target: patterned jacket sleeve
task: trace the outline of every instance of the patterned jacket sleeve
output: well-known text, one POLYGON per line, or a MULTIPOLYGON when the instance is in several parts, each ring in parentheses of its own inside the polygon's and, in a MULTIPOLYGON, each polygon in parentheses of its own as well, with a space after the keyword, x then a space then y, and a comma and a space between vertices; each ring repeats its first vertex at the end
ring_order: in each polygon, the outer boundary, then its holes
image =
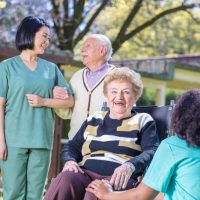
POLYGON ((87 119, 82 125, 81 127, 72 140, 68 141, 64 146, 61 152, 60 157, 61 155, 61 160, 63 164, 67 161, 72 160, 78 163, 79 162, 82 160, 82 148, 84 141, 84 137, 83 135, 85 130, 87 126, 87 119))
POLYGON ((137 156, 134 157, 127 162, 131 162, 134 165, 135 169, 134 173, 137 174, 143 173, 145 169, 150 163, 153 157, 153 156, 157 149, 159 144, 159 139, 157 134, 155 121, 152 118, 152 120, 147 122, 142 128, 140 131, 139 140, 139 144, 140 142, 142 152, 137 156))

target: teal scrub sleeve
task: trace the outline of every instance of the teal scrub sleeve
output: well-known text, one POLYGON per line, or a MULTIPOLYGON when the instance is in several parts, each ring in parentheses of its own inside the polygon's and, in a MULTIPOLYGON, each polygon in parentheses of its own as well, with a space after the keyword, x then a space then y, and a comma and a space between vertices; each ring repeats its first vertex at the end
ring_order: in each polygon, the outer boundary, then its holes
POLYGON ((0 96, 5 98, 7 97, 8 85, 8 78, 6 70, 6 68, 3 64, 3 62, 1 62, 0 65, 0 96))
POLYGON ((55 85, 60 85, 58 86, 66 87, 67 92, 72 95, 74 95, 72 90, 70 86, 66 81, 63 75, 57 66, 55 66, 56 68, 56 81, 55 85))
POLYGON ((69 84, 66 84, 66 88, 69 94, 72 94, 70 95, 74 96, 74 94, 69 84))
POLYGON ((160 145, 157 150, 149 167, 142 181, 145 184, 153 189, 157 191, 163 192, 165 193, 168 187, 170 181, 172 177, 175 167, 175 162, 174 158, 173 153, 168 143, 164 140, 160 145))

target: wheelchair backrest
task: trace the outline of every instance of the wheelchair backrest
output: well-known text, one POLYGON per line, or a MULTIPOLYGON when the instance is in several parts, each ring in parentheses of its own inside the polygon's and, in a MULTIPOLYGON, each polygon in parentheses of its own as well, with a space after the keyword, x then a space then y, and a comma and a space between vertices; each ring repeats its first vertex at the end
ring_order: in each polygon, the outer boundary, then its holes
MULTIPOLYGON (((131 109, 134 111, 140 113, 147 113, 152 116, 152 117, 155 121, 158 135, 160 140, 161 141, 167 137, 167 136, 172 135, 172 130, 171 132, 170 125, 171 113, 174 105, 174 101, 172 99, 172 103, 170 103, 170 106, 157 106, 153 105, 145 106, 135 106, 131 109)), ((106 102, 103 102, 102 109, 102 111, 105 111, 109 109, 106 102)))
POLYGON ((142 113, 142 112, 147 113, 152 116, 152 117, 155 121, 158 135, 160 140, 161 141, 167 137, 167 136, 171 134, 170 126, 171 110, 172 110, 170 106, 137 106, 133 107, 133 109, 135 112, 142 113))

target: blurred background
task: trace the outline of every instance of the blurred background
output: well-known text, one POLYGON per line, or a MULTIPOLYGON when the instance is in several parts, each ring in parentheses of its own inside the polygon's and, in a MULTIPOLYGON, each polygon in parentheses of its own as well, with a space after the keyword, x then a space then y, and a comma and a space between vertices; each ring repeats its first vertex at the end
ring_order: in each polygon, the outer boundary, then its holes
POLYGON ((16 29, 20 21, 27 15, 35 15, 45 18, 49 23, 52 29, 51 44, 47 52, 47 57, 61 66, 65 73, 66 79, 69 80, 73 73, 81 67, 80 47, 85 36, 89 33, 101 33, 107 35, 112 41, 114 52, 112 60, 117 66, 127 66, 141 73, 144 80, 145 90, 139 104, 155 104, 159 105, 168 104, 170 99, 175 97, 182 90, 198 87, 200 83, 194 74, 199 71, 200 33, 199 29, 200 21, 200 0, 87 0, 4 0, 0 0, 0 60, 17 54, 14 43, 16 29), (182 75, 187 74, 188 83, 182 75), (194 75, 189 76, 188 72, 194 75))
MULTIPOLYGON (((45 18, 49 23, 51 27, 51 44, 43 57, 53 62, 57 63, 68 81, 75 71, 82 67, 80 53, 79 49, 85 36, 89 33, 99 33, 107 35, 111 40, 114 51, 111 62, 119 67, 127 66, 141 73, 145 88, 144 93, 139 102, 139 105, 168 105, 171 99, 175 99, 178 94, 186 89, 200 88, 200 0, 0 0, 0 61, 18 54, 14 44, 16 29, 19 23, 25 16, 34 15, 45 18)), ((67 133, 69 120, 58 122, 58 127, 59 140, 67 137, 67 133)), ((57 165, 53 173, 60 168, 57 165)))

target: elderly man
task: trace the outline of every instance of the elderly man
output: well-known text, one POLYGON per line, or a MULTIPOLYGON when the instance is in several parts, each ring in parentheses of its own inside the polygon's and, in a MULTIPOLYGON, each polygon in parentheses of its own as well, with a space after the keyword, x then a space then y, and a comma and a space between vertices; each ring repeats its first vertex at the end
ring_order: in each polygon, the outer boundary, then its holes
MULTIPOLYGON (((76 72, 72 77, 70 81, 70 84, 74 93, 75 100, 75 104, 73 109, 57 109, 56 112, 61 118, 67 119, 71 117, 70 130, 68 134, 69 139, 72 139, 79 129, 81 125, 87 117, 88 115, 93 113, 94 111, 101 110, 102 103, 106 100, 103 94, 103 81, 108 72, 110 72, 115 66, 108 64, 108 60, 111 58, 112 52, 112 48, 110 40, 106 36, 99 34, 90 34, 85 40, 81 49, 81 52, 83 63, 85 66, 84 68, 76 72)), ((67 91, 60 87, 55 87, 54 92, 54 98, 62 99, 67 97, 67 91)))

